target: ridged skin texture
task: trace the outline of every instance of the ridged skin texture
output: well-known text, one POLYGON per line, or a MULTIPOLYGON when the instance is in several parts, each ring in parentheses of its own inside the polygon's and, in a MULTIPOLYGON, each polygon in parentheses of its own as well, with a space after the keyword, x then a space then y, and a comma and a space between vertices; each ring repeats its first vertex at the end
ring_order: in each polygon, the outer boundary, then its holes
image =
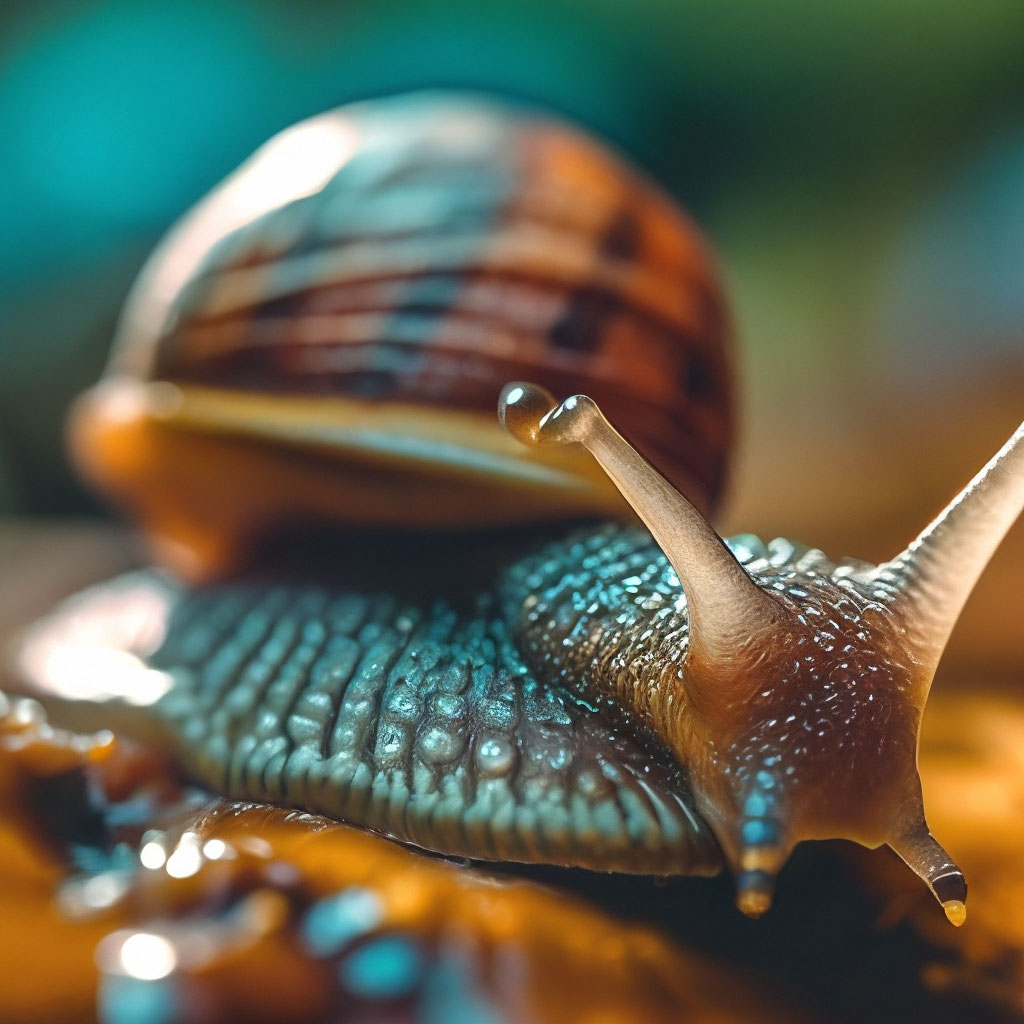
POLYGON ((800 839, 841 835, 874 845, 920 823, 914 754, 922 701, 909 688, 915 668, 898 649, 903 632, 860 564, 833 565, 818 551, 741 535, 728 543, 758 584, 794 610, 792 623, 754 651, 758 668, 742 673, 735 693, 701 697, 692 688, 686 599, 667 560, 647 532, 610 525, 586 528, 545 544, 537 536, 458 538, 423 546, 416 537, 348 537, 337 550, 317 548, 250 578, 190 591, 152 572, 105 584, 56 617, 32 642, 60 648, 63 621, 92 617, 89 642, 132 648, 116 631, 124 617, 109 597, 120 585, 139 608, 139 588, 162 594, 149 604, 168 620, 135 632, 164 638, 155 651, 134 650, 148 670, 164 673, 170 690, 150 708, 131 709, 164 725, 185 768, 212 788, 231 796, 317 810, 429 849, 473 858, 532 861, 651 873, 709 873, 721 867, 720 842, 734 867, 752 850, 786 852, 800 839))
POLYGON ((844 836, 876 845, 891 837, 885 830, 909 814, 916 785, 916 737, 925 695, 914 690, 918 671, 901 622, 884 601, 891 596, 861 562, 832 563, 820 552, 778 538, 766 546, 748 534, 727 543, 758 584, 791 612, 786 625, 743 650, 748 638, 738 637, 736 663, 717 666, 721 679, 701 701, 687 683, 689 631, 685 597, 665 556, 645 531, 608 528, 526 558, 509 570, 507 615, 517 619, 523 654, 539 676, 571 689, 584 686, 595 705, 630 710, 631 718, 657 731, 689 771, 697 807, 738 864, 746 847, 788 849, 799 839, 844 836))
MULTIPOLYGON (((648 730, 589 693, 586 681, 545 680, 530 670, 503 605, 518 601, 516 572, 505 577, 493 543, 470 544, 462 569, 443 573, 436 547, 407 568, 411 579, 431 578, 439 593, 429 597, 409 590, 289 582, 294 573, 189 591, 154 574, 134 575, 126 585, 163 589, 171 610, 165 640, 145 664, 172 677, 174 687, 153 707, 136 713, 157 716, 167 726, 186 769, 220 793, 321 811, 425 848, 473 858, 545 862, 642 873, 715 873, 721 862, 716 842, 695 813, 686 774, 648 730)), ((364 554, 351 555, 355 575, 372 576, 384 551, 372 545, 364 554)), ((578 544, 558 543, 565 559, 576 558, 578 544)))

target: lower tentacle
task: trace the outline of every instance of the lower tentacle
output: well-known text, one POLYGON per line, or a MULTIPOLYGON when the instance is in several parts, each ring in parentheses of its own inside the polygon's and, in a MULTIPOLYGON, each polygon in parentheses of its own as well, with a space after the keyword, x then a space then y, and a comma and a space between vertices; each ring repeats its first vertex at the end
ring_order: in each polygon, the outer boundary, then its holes
POLYGON ((923 820, 918 828, 897 840, 890 841, 889 845, 926 884, 942 907, 951 923, 958 927, 966 921, 967 884, 963 874, 949 855, 930 833, 923 820))

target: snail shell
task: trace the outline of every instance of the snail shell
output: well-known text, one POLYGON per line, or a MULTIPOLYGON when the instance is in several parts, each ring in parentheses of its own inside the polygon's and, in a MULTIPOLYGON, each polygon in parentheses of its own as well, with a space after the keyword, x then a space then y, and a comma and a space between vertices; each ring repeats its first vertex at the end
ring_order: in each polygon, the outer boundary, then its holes
POLYGON ((787 541, 721 540, 698 509, 717 493, 729 420, 724 351, 705 352, 703 339, 722 335, 717 294, 687 223, 589 141, 534 120, 423 97, 355 108, 303 126, 334 139, 336 152, 315 182, 309 166, 279 194, 244 183, 276 150, 268 149, 194 214, 149 269, 128 309, 112 376, 77 411, 76 446, 92 476, 138 513, 168 561, 198 578, 236 562, 229 515, 245 537, 283 516, 322 514, 426 525, 479 513, 482 522, 606 510, 617 488, 648 528, 589 527, 540 544, 520 532, 440 537, 343 532, 296 565, 263 563, 246 576, 193 589, 153 571, 111 582, 74 600, 27 638, 20 667, 35 687, 171 747, 192 774, 229 795, 310 807, 440 852, 621 870, 704 873, 731 866, 742 910, 757 916, 769 906, 775 876, 798 841, 833 837, 892 847, 923 879, 957 925, 965 918, 966 881, 928 829, 916 764, 917 734, 937 660, 972 585, 1024 503, 1024 426, 910 547, 881 565, 839 562, 787 541), (535 382, 507 384, 498 403, 501 423, 526 449, 500 448, 475 407, 510 367, 501 354, 514 334, 536 353, 536 379, 578 374, 593 392, 559 402, 535 382), (578 300, 592 318, 578 345, 562 345, 552 317, 533 320, 504 288, 512 283, 564 313, 578 300), (439 277, 459 287, 495 277, 503 299, 478 321, 431 291, 439 277), (687 441, 646 449, 670 474, 657 472, 604 417, 601 404, 641 440, 677 413, 687 441), (458 374, 427 369, 467 320, 479 346, 461 350, 458 374), (606 366, 619 326, 634 339, 608 402, 594 397, 616 374, 606 366), (642 246, 594 244, 623 207, 642 246), (688 383, 675 400, 648 401, 647 376, 660 387, 688 383), (456 414, 469 429, 458 438, 429 432, 456 414), (398 469, 410 471, 407 498, 394 504, 398 469), (402 401, 369 399, 387 379, 402 401), (425 286, 426 305, 395 299, 425 286), (689 454, 698 437, 710 442, 703 461, 689 454), (365 243, 360 214, 381 234, 365 243), (350 175, 357 199, 333 186, 350 175), (457 414, 437 405, 465 395, 457 414), (611 483, 590 487, 598 465, 611 483), (424 385, 414 408, 405 388, 424 385), (357 408, 372 427, 352 428, 357 408), (337 503, 352 490, 356 509, 337 503))
POLYGON ((508 379, 527 378, 559 393, 585 388, 700 507, 709 511, 721 491, 732 429, 731 379, 722 298, 706 249, 691 223, 652 184, 602 147, 560 122, 482 100, 428 93, 354 105, 303 122, 274 138, 182 220, 148 263, 126 306, 106 380, 79 402, 71 427, 72 448, 82 472, 141 522, 159 559, 192 579, 214 576, 244 561, 254 539, 278 523, 313 519, 448 529, 589 515, 622 516, 626 506, 586 455, 563 448, 527 454, 494 420, 494 398, 508 379))

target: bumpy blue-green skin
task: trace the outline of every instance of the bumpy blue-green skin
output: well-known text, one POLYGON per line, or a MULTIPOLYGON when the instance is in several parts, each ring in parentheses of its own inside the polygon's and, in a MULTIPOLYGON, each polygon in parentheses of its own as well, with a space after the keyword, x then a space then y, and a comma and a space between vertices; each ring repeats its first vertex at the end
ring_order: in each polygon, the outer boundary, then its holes
MULTIPOLYGON (((578 533, 522 558, 491 552, 487 542, 469 543, 464 560, 438 570, 438 552, 425 552, 419 565, 400 554, 408 580, 428 578, 430 586, 406 587, 389 579, 370 585, 381 550, 369 551, 352 572, 342 569, 325 585, 251 579, 190 592, 152 577, 152 586, 168 587, 172 609, 165 642, 147 662, 173 678, 173 689, 149 711, 166 725, 188 770, 211 787, 235 798, 265 800, 320 811, 441 853, 477 858, 547 862, 611 870, 660 873, 714 873, 722 860, 712 833, 695 813, 686 772, 639 721, 629 719, 602 679, 551 671, 544 641, 584 643, 589 632, 671 606, 678 659, 686 652, 686 603, 667 563, 646 533, 606 527, 578 533), (604 599, 580 609, 571 594, 597 587, 604 599), (560 621, 553 630, 541 619, 549 606, 560 621)), ((644 643, 638 638, 636 652, 623 647, 609 671, 631 671, 644 643)))
POLYGON ((834 564, 816 550, 742 535, 727 542, 757 585, 774 595, 789 624, 759 642, 757 667, 696 687, 690 663, 687 603, 676 575, 648 533, 608 525, 559 536, 403 538, 347 535, 326 546, 314 541, 295 561, 262 558, 263 575, 191 591, 154 573, 136 574, 81 596, 35 642, 61 646, 61 622, 91 623, 92 643, 129 649, 170 688, 153 706, 133 710, 165 733, 189 773, 228 796, 316 810, 436 851, 469 857, 559 863, 622 871, 706 874, 720 868, 723 848, 734 868, 750 849, 785 851, 799 839, 838 835, 873 844, 889 839, 888 829, 916 828, 920 794, 913 762, 921 700, 907 688, 914 674, 877 580, 861 563, 834 564), (164 637, 157 649, 137 645, 124 624, 142 606, 161 619, 136 633, 164 637))

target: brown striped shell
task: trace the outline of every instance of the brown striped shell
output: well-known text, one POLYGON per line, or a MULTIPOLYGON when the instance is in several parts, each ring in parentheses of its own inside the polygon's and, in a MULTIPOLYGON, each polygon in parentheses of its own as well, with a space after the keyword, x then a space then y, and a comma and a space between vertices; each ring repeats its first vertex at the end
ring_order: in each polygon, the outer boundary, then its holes
POLYGON ((80 403, 73 424, 73 447, 87 476, 141 518, 163 559, 190 576, 206 576, 237 562, 244 539, 284 519, 326 518, 394 525, 459 527, 590 514, 623 515, 621 498, 583 452, 527 452, 501 431, 493 416, 498 393, 508 379, 531 379, 557 392, 583 391, 594 397, 668 477, 706 511, 720 492, 733 422, 724 305, 704 244, 694 227, 658 189, 606 149, 563 123, 477 98, 429 93, 354 104, 303 122, 275 137, 181 221, 144 269, 126 308, 107 379, 80 403))

